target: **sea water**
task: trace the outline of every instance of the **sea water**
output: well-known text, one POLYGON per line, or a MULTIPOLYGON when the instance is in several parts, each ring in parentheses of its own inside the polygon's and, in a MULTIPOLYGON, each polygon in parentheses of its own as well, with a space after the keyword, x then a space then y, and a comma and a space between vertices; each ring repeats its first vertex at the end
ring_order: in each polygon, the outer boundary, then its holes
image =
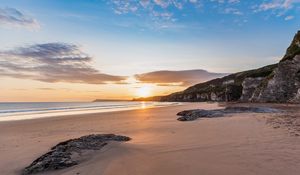
POLYGON ((121 111, 127 110, 142 109, 148 108, 161 107, 173 105, 177 105, 180 103, 156 102, 144 102, 122 101, 104 101, 102 102, 20 102, 0 103, 0 121, 4 121, 19 120, 39 118, 47 117, 60 116, 82 114, 86 114, 106 112, 121 111))

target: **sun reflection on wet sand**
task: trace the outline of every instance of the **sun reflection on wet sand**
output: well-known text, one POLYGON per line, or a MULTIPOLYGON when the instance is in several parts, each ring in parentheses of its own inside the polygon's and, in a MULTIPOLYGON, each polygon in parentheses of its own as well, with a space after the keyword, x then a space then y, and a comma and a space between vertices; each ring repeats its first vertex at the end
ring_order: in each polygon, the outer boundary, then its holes
POLYGON ((144 109, 147 107, 144 101, 142 102, 141 103, 141 108, 144 109))

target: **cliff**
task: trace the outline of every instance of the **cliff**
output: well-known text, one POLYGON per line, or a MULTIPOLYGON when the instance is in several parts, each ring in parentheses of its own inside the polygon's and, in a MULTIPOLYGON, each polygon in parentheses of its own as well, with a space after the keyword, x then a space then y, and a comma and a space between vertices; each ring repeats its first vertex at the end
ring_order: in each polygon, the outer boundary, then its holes
POLYGON ((237 73, 226 76, 222 78, 215 79, 207 82, 198 84, 191 87, 181 92, 174 93, 167 96, 161 97, 161 101, 183 101, 187 102, 204 101, 236 101, 242 99, 246 101, 250 98, 255 89, 262 80, 271 75, 274 69, 277 68, 277 64, 275 64, 256 69, 237 73))
POLYGON ((273 72, 264 82, 260 84, 259 89, 258 87, 253 95, 252 101, 261 102, 277 102, 300 103, 300 31, 298 31, 293 40, 291 44, 288 48, 284 57, 279 63, 277 68, 273 72))
POLYGON ((174 93, 160 98, 160 101, 181 101, 185 102, 206 101, 233 101, 256 102, 269 102, 282 103, 286 102, 291 103, 300 103, 300 31, 298 31, 291 44, 288 48, 283 58, 279 63, 252 70, 237 73, 203 83, 197 84, 181 92, 174 93))

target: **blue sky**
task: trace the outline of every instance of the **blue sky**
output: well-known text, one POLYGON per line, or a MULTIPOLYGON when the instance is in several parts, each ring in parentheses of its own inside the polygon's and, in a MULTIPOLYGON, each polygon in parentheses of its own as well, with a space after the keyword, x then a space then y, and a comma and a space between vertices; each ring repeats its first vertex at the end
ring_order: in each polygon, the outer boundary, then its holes
POLYGON ((92 69, 108 75, 127 76, 131 77, 136 74, 165 70, 174 70, 172 71, 202 69, 212 72, 229 73, 254 68, 277 62, 283 55, 293 36, 300 26, 300 0, 254 0, 250 1, 242 0, 0 0, 0 18, 1 52, 14 51, 21 47, 25 48, 40 44, 51 43, 62 43, 67 44, 68 52, 83 52, 93 59, 88 61, 92 69), (76 49, 69 49, 69 45, 76 45, 76 49))
MULTIPOLYGON (((206 68, 202 61, 210 61, 208 69, 212 71, 223 71, 228 72, 237 71, 246 67, 243 62, 247 63, 253 60, 248 67, 254 67, 273 62, 269 58, 281 56, 294 34, 299 28, 299 0, 291 0, 246 1, 228 0, 160 0, 148 1, 94 0, 17 0, 1 0, 1 8, 14 8, 35 19, 40 26, 36 29, 2 28, 0 32, 6 41, 1 43, 2 47, 12 47, 27 44, 44 42, 62 42, 75 43, 86 47, 87 52, 93 54, 110 58, 99 58, 99 67, 107 67, 100 64, 110 59, 131 60, 135 62, 139 60, 141 64, 148 63, 148 58, 143 54, 148 54, 152 57, 158 57, 167 61, 175 60, 179 64, 170 66, 166 65, 160 68, 173 69, 206 68), (192 65, 186 64, 180 66, 180 60, 190 61, 192 65), (234 65, 224 65, 219 62, 223 60, 234 65), (119 55, 112 52, 124 52, 123 58, 119 55), (151 54, 144 48, 148 48, 156 53, 151 54), (98 54, 99 47, 104 52, 98 54), (242 64, 237 66, 233 63, 242 64)), ((116 61, 107 61, 112 63, 116 61)))

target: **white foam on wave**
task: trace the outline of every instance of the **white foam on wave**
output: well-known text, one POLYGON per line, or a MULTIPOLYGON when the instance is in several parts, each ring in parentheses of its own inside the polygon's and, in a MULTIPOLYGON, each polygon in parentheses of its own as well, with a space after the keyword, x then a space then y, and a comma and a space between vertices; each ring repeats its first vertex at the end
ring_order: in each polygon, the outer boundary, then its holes
POLYGON ((133 110, 150 108, 165 107, 175 105, 180 105, 180 103, 156 102, 142 102, 134 103, 128 102, 128 104, 124 104, 124 103, 117 105, 119 104, 113 105, 105 105, 105 103, 102 104, 104 105, 99 105, 83 106, 85 107, 80 106, 53 108, 45 108, 14 110, 1 110, 0 113, 0 122, 3 121, 9 121, 24 120, 40 118, 53 117, 73 115, 98 113, 111 112, 120 111, 133 110))

